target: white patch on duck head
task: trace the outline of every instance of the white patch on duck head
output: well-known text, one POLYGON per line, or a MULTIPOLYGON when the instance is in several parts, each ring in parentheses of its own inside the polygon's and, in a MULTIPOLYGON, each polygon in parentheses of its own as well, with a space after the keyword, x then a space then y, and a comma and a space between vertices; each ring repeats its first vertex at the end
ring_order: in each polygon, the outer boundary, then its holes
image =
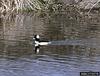
POLYGON ((38 35, 36 35, 36 38, 39 39, 41 37, 38 35))

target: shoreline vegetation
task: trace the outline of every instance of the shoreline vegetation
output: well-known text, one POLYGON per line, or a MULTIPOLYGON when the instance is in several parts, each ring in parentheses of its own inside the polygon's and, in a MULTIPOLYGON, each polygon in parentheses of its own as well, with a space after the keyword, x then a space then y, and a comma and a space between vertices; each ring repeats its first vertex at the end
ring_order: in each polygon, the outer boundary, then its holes
POLYGON ((18 12, 27 11, 25 12, 30 11, 34 11, 43 10, 41 11, 45 10, 49 10, 47 9, 51 10, 55 10, 59 7, 62 6, 62 2, 60 2, 57 0, 1 0, 0 5, 0 13, 9 12, 14 12, 14 11, 18 12))
MULTIPOLYGON (((98 10, 99 9, 100 11, 100 8, 99 7, 95 7, 100 1, 100 0, 98 0, 90 7, 88 9, 84 7, 85 8, 81 7, 83 2, 81 1, 83 0, 69 0, 72 2, 68 2, 66 3, 68 4, 64 3, 64 0, 60 1, 62 0, 1 0, 0 3, 0 11, 1 15, 3 13, 11 12, 9 13, 16 12, 23 12, 38 11, 46 11, 47 13, 47 11, 51 12, 54 11, 63 10, 67 9, 68 6, 68 9, 70 5, 72 8, 72 6, 80 10, 85 10, 89 12, 87 13, 90 13, 92 9, 98 10)), ((92 0, 94 1, 96 0, 92 0)))

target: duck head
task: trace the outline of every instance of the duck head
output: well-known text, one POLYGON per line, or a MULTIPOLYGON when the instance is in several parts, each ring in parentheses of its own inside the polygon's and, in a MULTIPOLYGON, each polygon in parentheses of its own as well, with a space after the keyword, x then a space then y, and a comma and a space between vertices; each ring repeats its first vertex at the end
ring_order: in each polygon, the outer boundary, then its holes
POLYGON ((40 36, 38 35, 34 35, 33 40, 38 41, 40 40, 40 36))

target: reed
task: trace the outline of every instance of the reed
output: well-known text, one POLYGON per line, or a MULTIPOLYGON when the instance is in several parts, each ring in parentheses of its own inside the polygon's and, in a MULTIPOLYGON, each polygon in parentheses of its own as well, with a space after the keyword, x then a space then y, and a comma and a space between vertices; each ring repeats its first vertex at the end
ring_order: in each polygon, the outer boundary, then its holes
POLYGON ((88 12, 88 15, 94 7, 100 3, 100 0, 99 0, 95 3, 94 3, 88 12))
POLYGON ((15 11, 19 12, 17 11, 30 10, 35 10, 48 9, 50 5, 54 4, 56 1, 59 1, 57 0, 1 0, 0 5, 0 13, 5 12, 11 11, 9 12, 17 10, 15 11))
POLYGON ((32 10, 38 10, 39 9, 40 11, 42 3, 38 0, 1 0, 0 5, 0 10, 1 12, 0 13, 5 12, 12 11, 16 10, 17 11, 21 10, 20 11, 29 9, 32 10))

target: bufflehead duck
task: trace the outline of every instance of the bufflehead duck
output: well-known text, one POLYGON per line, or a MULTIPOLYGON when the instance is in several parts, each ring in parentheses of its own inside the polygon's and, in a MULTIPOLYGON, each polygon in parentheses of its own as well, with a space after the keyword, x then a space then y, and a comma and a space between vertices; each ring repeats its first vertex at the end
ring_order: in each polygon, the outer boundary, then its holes
POLYGON ((35 52, 39 52, 39 47, 43 45, 48 45, 52 43, 48 41, 40 41, 40 36, 38 35, 34 35, 33 41, 34 39, 35 41, 35 52))

